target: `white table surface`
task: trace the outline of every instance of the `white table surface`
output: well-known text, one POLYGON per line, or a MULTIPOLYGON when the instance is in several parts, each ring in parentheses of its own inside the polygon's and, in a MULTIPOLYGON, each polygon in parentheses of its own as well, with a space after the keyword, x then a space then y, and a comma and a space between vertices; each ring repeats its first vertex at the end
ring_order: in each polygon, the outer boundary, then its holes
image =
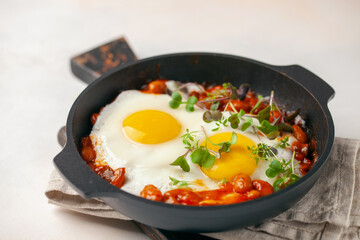
POLYGON ((336 96, 329 104, 335 123, 337 137, 360 138, 359 78, 360 58, 360 1, 351 0, 343 1, 324 0, 320 1, 301 0, 285 1, 238 1, 232 0, 178 1, 62 0, 0 0, 0 7, 0 150, 0 187, 1 191, 0 206, 0 239, 148 239, 132 222, 97 218, 68 211, 48 204, 44 193, 50 173, 53 168, 52 159, 61 149, 56 140, 57 130, 65 124, 68 112, 74 100, 86 86, 72 75, 69 66, 69 60, 72 56, 125 34, 139 59, 165 53, 188 51, 208 51, 238 55, 277 65, 299 64, 312 71, 325 80, 336 90, 336 96))

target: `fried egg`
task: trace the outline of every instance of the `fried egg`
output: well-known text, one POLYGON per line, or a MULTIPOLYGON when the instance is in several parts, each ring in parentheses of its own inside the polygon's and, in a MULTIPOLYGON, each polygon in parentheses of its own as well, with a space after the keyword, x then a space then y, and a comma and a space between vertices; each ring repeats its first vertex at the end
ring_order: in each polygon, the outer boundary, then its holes
MULTIPOLYGON (((211 169, 202 169, 203 172, 209 177, 216 180, 221 180, 225 178, 226 180, 231 181, 239 173, 244 173, 250 176, 253 180, 258 179, 266 181, 272 184, 275 179, 267 177, 265 173, 271 162, 265 161, 259 161, 257 164, 255 159, 251 155, 251 151, 247 148, 256 147, 258 143, 264 143, 270 146, 274 146, 280 142, 276 139, 270 140, 255 129, 251 127, 244 131, 238 129, 234 129, 229 126, 221 125, 217 131, 211 131, 216 128, 216 121, 203 126, 205 130, 208 134, 210 141, 217 143, 226 141, 230 141, 232 132, 235 132, 237 136, 237 140, 236 144, 231 145, 231 151, 228 153, 222 153, 220 159, 217 159, 215 163, 211 169)), ((277 148, 278 152, 278 158, 290 159, 292 156, 290 149, 277 148)), ((217 151, 219 147, 209 144, 208 144, 207 148, 212 150, 217 151)), ((224 118, 228 118, 231 114, 228 112, 223 112, 224 118)), ((253 118, 253 123, 256 125, 260 125, 257 119, 253 118)))
MULTIPOLYGON (((195 112, 187 113, 183 104, 177 110, 169 107, 170 96, 163 94, 149 94, 134 90, 121 92, 114 102, 104 107, 97 119, 90 134, 97 156, 95 161, 96 165, 108 165, 114 169, 126 167, 126 178, 122 190, 138 195, 146 185, 153 184, 163 192, 176 188, 168 177, 188 182, 190 187, 196 190, 214 189, 218 188, 219 182, 224 179, 230 181, 239 173, 246 173, 253 179, 261 179, 271 183, 275 181, 264 174, 270 163, 261 160, 257 165, 248 148, 262 142, 271 146, 277 144, 278 140, 269 140, 250 128, 244 131, 221 125, 218 130, 213 131, 217 126, 215 122, 205 123, 202 117, 205 110, 195 107, 195 112), (202 168, 192 162, 189 153, 186 158, 191 170, 185 173, 180 167, 169 165, 187 151, 182 141, 181 136, 186 133, 187 128, 191 132, 196 131, 196 137, 200 144, 205 144, 205 134, 203 128, 210 141, 217 143, 230 140, 233 130, 237 135, 238 141, 232 146, 230 153, 223 153, 210 170, 202 168)), ((279 149, 278 157, 287 159, 291 158, 290 150, 279 149)), ((220 148, 207 142, 207 148, 216 151, 220 148)), ((223 113, 225 118, 231 113, 223 113)))

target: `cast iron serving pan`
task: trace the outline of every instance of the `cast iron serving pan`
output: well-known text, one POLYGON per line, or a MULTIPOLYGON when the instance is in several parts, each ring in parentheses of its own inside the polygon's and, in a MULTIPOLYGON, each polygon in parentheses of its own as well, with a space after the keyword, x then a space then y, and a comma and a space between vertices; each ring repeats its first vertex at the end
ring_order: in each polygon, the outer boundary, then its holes
POLYGON ((178 53, 148 58, 119 67, 99 78, 88 86, 75 101, 69 113, 66 126, 68 139, 65 147, 54 159, 55 164, 64 179, 85 199, 94 198, 99 198, 116 210, 141 223, 166 230, 197 232, 212 232, 253 225, 278 215, 292 206, 304 196, 311 188, 319 177, 326 162, 334 141, 334 128, 333 121, 327 106, 328 101, 334 96, 334 90, 325 82, 309 71, 297 65, 285 66, 274 66, 241 57, 214 53, 178 53), (123 90, 132 89, 138 89, 147 82, 158 78, 171 79, 183 82, 205 82, 220 84, 224 82, 230 82, 237 87, 242 83, 249 83, 256 92, 263 95, 269 95, 270 91, 274 89, 276 99, 283 106, 292 111, 301 106, 301 115, 305 117, 317 141, 318 160, 312 169, 296 183, 280 191, 265 197, 250 201, 232 205, 214 206, 189 206, 173 205, 148 200, 125 192, 113 186, 101 178, 88 167, 79 154, 80 139, 90 133, 92 126, 89 118, 94 112, 98 112, 100 108, 109 103, 123 90))

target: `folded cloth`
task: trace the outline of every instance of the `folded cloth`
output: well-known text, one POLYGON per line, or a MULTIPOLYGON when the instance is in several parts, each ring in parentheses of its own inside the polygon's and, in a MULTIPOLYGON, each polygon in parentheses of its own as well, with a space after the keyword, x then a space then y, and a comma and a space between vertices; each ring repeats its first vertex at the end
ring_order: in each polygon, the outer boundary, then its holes
MULTIPOLYGON (((203 234, 212 238, 224 239, 299 239, 360 239, 360 140, 340 138, 336 138, 331 154, 322 174, 317 182, 305 197, 290 209, 274 218, 258 225, 246 228, 223 232, 203 234)), ((91 215, 108 218, 114 218, 126 220, 131 219, 116 211, 101 201, 94 199, 86 200, 82 198, 70 187, 63 180, 56 171, 53 171, 47 189, 45 193, 48 198, 50 203, 75 211, 91 215)))

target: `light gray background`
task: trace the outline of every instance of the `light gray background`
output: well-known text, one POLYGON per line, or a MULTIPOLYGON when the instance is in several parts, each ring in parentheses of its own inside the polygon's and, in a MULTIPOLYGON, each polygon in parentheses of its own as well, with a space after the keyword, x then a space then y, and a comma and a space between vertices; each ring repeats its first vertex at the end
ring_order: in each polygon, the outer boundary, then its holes
POLYGON ((43 193, 46 187, 49 175, 53 168, 52 159, 61 149, 56 142, 57 131, 65 123, 68 112, 74 100, 86 86, 71 74, 68 60, 73 56, 124 34, 140 59, 164 53, 187 51, 208 51, 238 55, 277 65, 299 64, 312 71, 325 80, 336 90, 336 96, 329 104, 335 123, 337 137, 360 138, 359 81, 360 53, 360 1, 306 0, 282 1, 278 0, 238 1, 232 0, 174 1, 64 0, 0 0, 0 150, 0 182, 1 196, 0 239, 113 239, 147 239, 132 223, 116 220, 106 220, 74 213, 49 205, 43 193))

